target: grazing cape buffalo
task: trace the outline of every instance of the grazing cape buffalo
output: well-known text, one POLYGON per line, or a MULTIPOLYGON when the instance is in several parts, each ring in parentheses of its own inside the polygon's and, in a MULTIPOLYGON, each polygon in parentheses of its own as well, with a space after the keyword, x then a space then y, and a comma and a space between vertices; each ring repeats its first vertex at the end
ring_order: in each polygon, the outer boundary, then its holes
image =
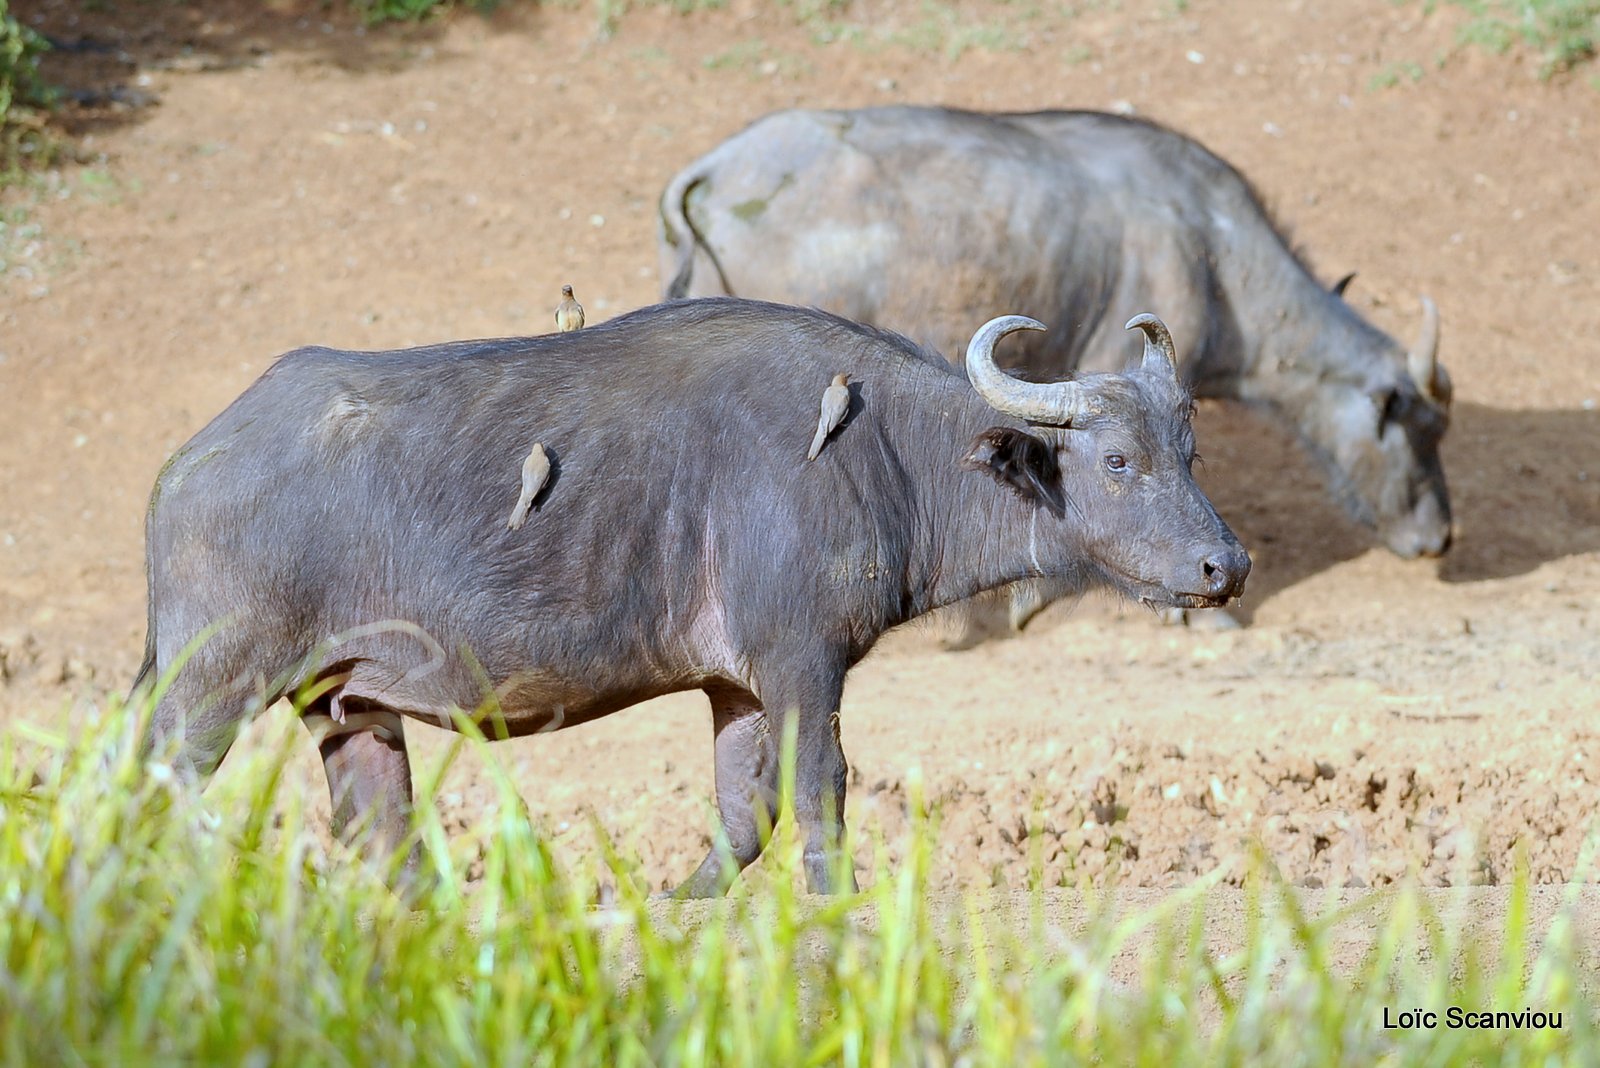
POLYGON ((407 839, 411 794, 402 715, 449 727, 462 709, 485 720, 485 732, 522 735, 581 723, 662 694, 699 688, 710 698, 722 839, 680 892, 717 894, 759 853, 778 800, 779 742, 791 720, 797 737, 795 802, 809 886, 835 890, 846 776, 836 720, 845 674, 888 628, 939 606, 1032 575, 1107 586, 1152 605, 1216 606, 1241 593, 1250 560, 1192 478, 1191 400, 1177 377, 1166 328, 1142 315, 1148 352, 1133 370, 1047 385, 1015 380, 995 367, 991 349, 1008 332, 1043 327, 1017 315, 988 322, 970 342, 967 378, 904 338, 818 312, 726 298, 659 305, 576 332, 368 353, 305 348, 284 356, 174 456, 157 480, 148 512, 149 630, 137 691, 182 663, 156 706, 145 747, 202 777, 217 766, 245 717, 282 695, 298 696, 322 751, 341 837, 366 827, 365 848, 390 855, 407 839), (821 390, 840 371, 850 374, 850 410, 815 463, 804 460, 821 390), (508 527, 525 457, 537 440, 551 468, 519 530, 508 527))
POLYGON ((1053 324, 1044 334, 1020 335, 1001 349, 1001 364, 1038 380, 1058 379, 1075 370, 1112 370, 1127 358, 1122 319, 1141 308, 1156 308, 1179 339, 1182 374, 1198 396, 1235 398, 1262 409, 1299 437, 1325 468, 1334 496, 1402 557, 1441 554, 1450 544, 1450 508, 1437 447, 1449 421, 1450 383, 1436 359, 1438 325, 1436 309, 1425 297, 1422 337, 1410 351, 1362 319, 1334 290, 1322 287, 1284 242, 1248 182, 1228 164, 1190 138, 1141 120, 1083 111, 983 114, 935 108, 886 107, 851 111, 784 111, 765 117, 694 162, 673 179, 661 197, 661 266, 668 297, 728 294, 817 307, 912 335, 954 359, 969 324, 1015 308, 1053 324))

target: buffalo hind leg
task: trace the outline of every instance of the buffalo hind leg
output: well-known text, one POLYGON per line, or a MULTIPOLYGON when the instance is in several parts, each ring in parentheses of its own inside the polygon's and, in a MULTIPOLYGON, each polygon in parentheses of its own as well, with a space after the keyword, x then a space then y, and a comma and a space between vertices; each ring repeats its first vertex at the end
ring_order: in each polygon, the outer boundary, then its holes
POLYGON ((814 893, 855 892, 858 888, 850 859, 845 849, 844 809, 848 769, 840 741, 837 695, 828 709, 804 708, 800 711, 796 740, 795 775, 793 806, 803 841, 803 863, 808 889, 814 893))
POLYGON ((788 650, 787 662, 763 673, 760 692, 780 744, 787 730, 793 730, 794 750, 792 805, 802 844, 802 862, 808 889, 814 893, 855 892, 857 885, 846 846, 844 812, 848 769, 840 742, 839 709, 845 671, 844 662, 826 650, 788 650))
POLYGON ((420 845, 412 835, 413 811, 411 776, 402 720, 393 711, 366 706, 347 699, 342 723, 333 719, 324 700, 303 715, 303 721, 317 742, 324 764, 332 805, 332 830, 335 837, 384 872, 403 895, 418 891, 421 862, 420 845))
POLYGON ((780 740, 759 701, 747 693, 717 689, 706 691, 712 703, 716 792, 721 828, 710 852, 693 874, 673 892, 676 897, 710 897, 723 895, 741 871, 759 857, 772 830, 779 807, 780 740))

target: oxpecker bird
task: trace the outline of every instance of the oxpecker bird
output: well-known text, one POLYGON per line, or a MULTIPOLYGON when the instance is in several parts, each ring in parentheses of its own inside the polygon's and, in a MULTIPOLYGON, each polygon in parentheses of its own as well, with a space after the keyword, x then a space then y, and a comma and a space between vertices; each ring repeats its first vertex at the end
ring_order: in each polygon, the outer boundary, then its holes
POLYGON ((556 309, 555 316, 556 324, 560 332, 571 332, 583 328, 585 320, 583 307, 575 300, 572 285, 562 285, 563 299, 556 309))
POLYGON ((508 530, 518 530, 524 525, 534 500, 543 488, 550 474, 550 464, 542 444, 536 442, 522 466, 520 495, 508 521, 508 530))
POLYGON ((849 407, 849 393, 847 384, 850 376, 847 372, 834 375, 831 384, 824 392, 821 403, 819 419, 816 432, 807 456, 808 461, 814 461, 819 454, 827 438, 843 419, 849 407))

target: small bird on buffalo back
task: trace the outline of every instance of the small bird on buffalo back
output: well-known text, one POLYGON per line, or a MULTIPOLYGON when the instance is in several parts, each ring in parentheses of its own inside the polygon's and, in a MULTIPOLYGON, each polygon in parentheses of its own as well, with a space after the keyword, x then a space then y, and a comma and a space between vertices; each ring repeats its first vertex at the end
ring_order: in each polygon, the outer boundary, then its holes
POLYGON ((508 521, 508 530, 518 530, 524 525, 534 500, 543 488, 550 474, 550 464, 542 444, 536 442, 522 466, 520 495, 508 521))
POLYGON ((572 285, 563 285, 562 289, 563 299, 556 309, 555 316, 556 324, 560 332, 576 331, 584 326, 585 319, 583 307, 575 300, 572 285))
POLYGON ((824 392, 821 403, 819 419, 816 432, 807 456, 808 461, 813 460, 818 456, 829 434, 838 427, 849 408, 848 373, 841 373, 833 376, 832 382, 824 392))

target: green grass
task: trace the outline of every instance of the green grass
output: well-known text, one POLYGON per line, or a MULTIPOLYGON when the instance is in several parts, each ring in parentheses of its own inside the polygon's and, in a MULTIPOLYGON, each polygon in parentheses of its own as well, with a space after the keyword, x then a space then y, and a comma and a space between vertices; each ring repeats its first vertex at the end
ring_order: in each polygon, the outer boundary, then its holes
MULTIPOLYGON (((647 902, 619 859, 606 872, 564 873, 492 760, 500 801, 483 824, 449 841, 427 803, 418 829, 439 875, 416 913, 405 910, 369 871, 306 830, 301 797, 280 787, 288 753, 307 742, 290 714, 271 712, 263 740, 234 752, 202 800, 159 765, 145 775, 132 754, 135 717, 113 710, 72 736, 14 727, 0 742, 0 1057, 6 1064, 886 1064, 1570 1064, 1600 1048, 1571 940, 1556 929, 1532 952, 1524 878, 1517 881, 1502 945, 1480 944, 1452 929, 1418 892, 1376 897, 1331 916, 1309 916, 1261 863, 1251 884, 1247 932, 1235 952, 1213 952, 1202 938, 1205 886, 1177 894, 1155 911, 1121 917, 1093 907, 1081 932, 1048 922, 1051 902, 1037 894, 1018 903, 1025 932, 985 922, 978 898, 955 903, 927 891, 933 831, 924 818, 898 871, 878 871, 863 894, 829 901, 798 895, 792 836, 779 835, 766 889, 705 906, 647 902), (1453 1004, 1563 1012, 1562 1031, 1382 1030, 1381 1010, 1453 1004), (1372 952, 1346 977, 1330 969, 1339 923, 1373 924, 1372 952), (1137 942, 1143 946, 1133 982, 1112 983, 1111 963, 1137 942), (612 905, 593 905, 600 882, 617 888, 612 905), (483 876, 469 886, 463 873, 475 860, 483 876)), ((439 783, 440 766, 420 773, 425 795, 439 783)))
POLYGON ((10 14, 8 0, 0 0, 0 117, 7 116, 13 106, 43 105, 50 93, 38 77, 38 58, 48 49, 44 39, 10 14))
MULTIPOLYGON (((1502 55, 1519 44, 1534 51, 1541 59, 1540 76, 1545 77, 1572 69, 1594 58, 1600 50, 1600 0, 1449 0, 1454 6, 1464 9, 1470 16, 1457 33, 1461 42, 1502 55)), ((1436 0, 1427 0, 1426 8, 1431 11, 1436 5, 1436 0)))
POLYGON ((43 113, 54 101, 54 91, 39 78, 38 61, 48 47, 42 36, 19 22, 9 13, 8 0, 0 0, 0 188, 14 184, 27 165, 47 161, 55 144, 44 128, 43 113))

